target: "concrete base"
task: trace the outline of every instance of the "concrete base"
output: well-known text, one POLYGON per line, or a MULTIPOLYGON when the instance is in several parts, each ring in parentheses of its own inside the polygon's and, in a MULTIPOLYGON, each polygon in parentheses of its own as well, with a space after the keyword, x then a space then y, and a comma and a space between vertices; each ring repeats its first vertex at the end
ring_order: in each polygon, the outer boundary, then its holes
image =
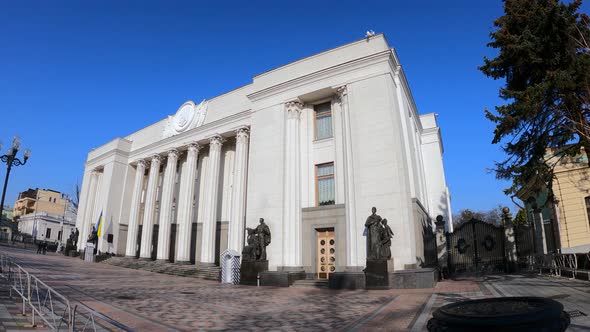
POLYGON ((384 260, 366 260, 366 267, 364 271, 366 280, 366 289, 389 289, 388 266, 388 261, 383 259, 384 260))
POLYGON ((433 268, 422 268, 420 269, 397 271, 389 274, 389 288, 396 289, 406 289, 429 288, 434 288, 438 280, 438 270, 433 268))
POLYGON ((178 265, 194 265, 189 261, 175 261, 174 263, 178 265))
POLYGON ((298 271, 269 271, 260 273, 260 286, 290 287, 296 280, 301 280, 306 278, 306 273, 302 270, 298 271))
POLYGON ((245 285, 257 285, 258 277, 260 273, 268 271, 268 261, 242 261, 240 268, 240 284, 245 285))
POLYGON ((366 277, 364 272, 336 272, 330 275, 329 284, 329 288, 334 289, 365 289, 366 283, 366 277))
POLYGON ((294 272, 305 271, 305 269, 301 266, 278 266, 277 269, 277 271, 284 272, 294 272))

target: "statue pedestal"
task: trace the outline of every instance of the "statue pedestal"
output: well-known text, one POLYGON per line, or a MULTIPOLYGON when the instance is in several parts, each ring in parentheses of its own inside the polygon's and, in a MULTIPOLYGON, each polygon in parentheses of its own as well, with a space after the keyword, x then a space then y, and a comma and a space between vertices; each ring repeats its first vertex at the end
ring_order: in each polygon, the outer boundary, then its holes
POLYGON ((262 261, 246 261, 242 260, 240 268, 240 284, 245 285, 257 285, 258 274, 262 272, 268 271, 268 260, 262 261))
POLYGON ((384 259, 371 260, 367 259, 366 263, 366 267, 364 271, 365 275, 367 289, 388 289, 389 285, 388 260, 384 259))

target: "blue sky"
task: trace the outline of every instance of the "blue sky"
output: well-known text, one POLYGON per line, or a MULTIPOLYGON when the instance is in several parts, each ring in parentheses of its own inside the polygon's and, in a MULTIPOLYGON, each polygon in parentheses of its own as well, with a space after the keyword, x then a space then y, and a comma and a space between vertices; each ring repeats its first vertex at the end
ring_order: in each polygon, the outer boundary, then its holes
MULTIPOLYGON (((0 1, 0 138, 5 153, 13 135, 17 134, 34 153, 27 165, 13 169, 7 193, 6 204, 13 204, 19 192, 31 187, 50 188, 72 194, 76 181, 81 181, 84 162, 89 151, 117 137, 125 136, 174 113, 184 101, 207 99, 250 82, 254 75, 301 58, 362 38, 368 28, 385 35, 400 57, 420 113, 438 112, 445 150, 444 160, 454 213, 461 209, 486 210, 501 204, 513 205, 501 190, 508 185, 499 181, 487 170, 503 157, 498 146, 491 145, 493 126, 484 116, 483 110, 499 103, 498 90, 500 83, 487 78, 477 70, 484 55, 494 56, 494 51, 486 48, 493 20, 502 14, 502 2, 497 0, 475 1, 399 1, 217 1, 0 1)), ((0 176, 4 178, 5 170, 2 166, 0 176)), ((588 3, 582 9, 588 13, 588 3)))

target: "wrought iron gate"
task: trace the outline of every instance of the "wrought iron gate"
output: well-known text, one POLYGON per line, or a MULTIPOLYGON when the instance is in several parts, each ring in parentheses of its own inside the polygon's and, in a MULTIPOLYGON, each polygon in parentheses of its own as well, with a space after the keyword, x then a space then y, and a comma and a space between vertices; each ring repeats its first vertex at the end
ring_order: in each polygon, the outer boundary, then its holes
POLYGON ((499 227, 472 218, 471 220, 461 225, 455 229, 453 233, 447 234, 448 260, 450 273, 477 273, 504 272, 506 268, 504 242, 505 236, 503 227, 499 227))

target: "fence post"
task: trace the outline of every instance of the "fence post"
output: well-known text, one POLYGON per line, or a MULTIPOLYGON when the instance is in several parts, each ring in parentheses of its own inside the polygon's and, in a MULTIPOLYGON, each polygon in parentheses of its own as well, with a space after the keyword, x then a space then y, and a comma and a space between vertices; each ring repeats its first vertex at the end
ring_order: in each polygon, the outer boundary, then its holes
POLYGON ((435 222, 436 226, 436 239, 437 257, 438 265, 442 279, 448 278, 448 261, 447 240, 444 226, 445 222, 442 216, 438 215, 435 222))
POLYGON ((507 265, 506 268, 507 272, 515 272, 517 269, 517 253, 515 231, 513 223, 512 216, 508 207, 504 207, 502 210, 502 216, 504 224, 505 246, 505 253, 507 265))

